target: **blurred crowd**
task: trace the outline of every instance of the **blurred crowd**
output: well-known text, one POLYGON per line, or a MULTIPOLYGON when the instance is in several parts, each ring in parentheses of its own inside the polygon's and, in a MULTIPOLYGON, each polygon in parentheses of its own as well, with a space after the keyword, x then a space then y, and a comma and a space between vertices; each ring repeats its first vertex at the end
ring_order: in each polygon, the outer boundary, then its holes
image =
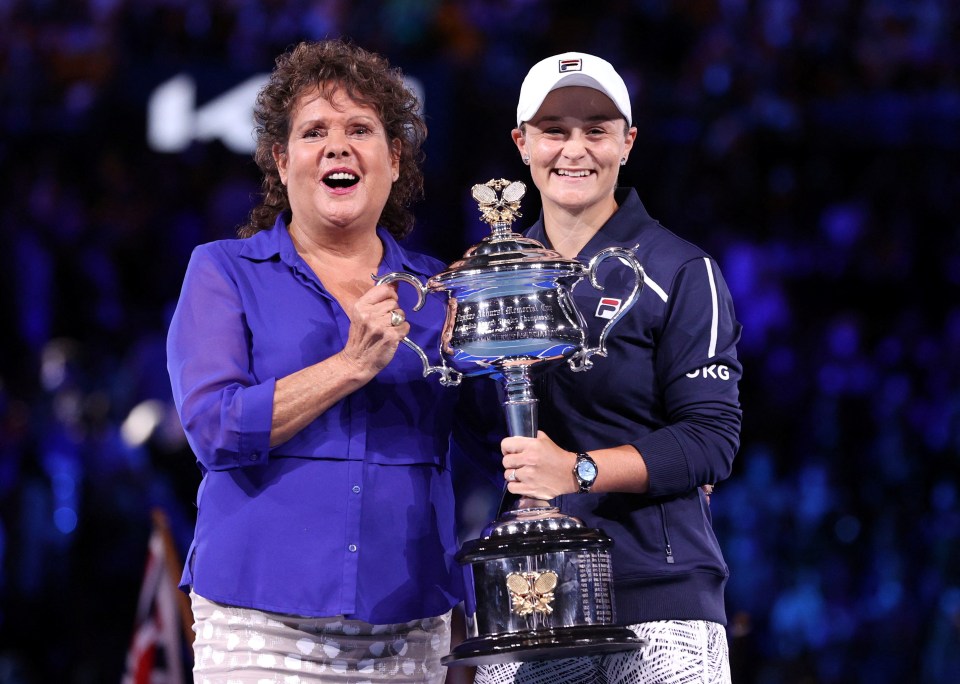
MULTIPOLYGON (((594 52, 618 65, 633 93, 639 136, 622 184, 636 186, 651 215, 716 256, 734 294, 742 335, 744 442, 731 479, 718 486, 710 504, 732 574, 727 590, 734 680, 738 684, 955 682, 960 664, 960 5, 952 0, 621 0, 588 4, 553 0, 0 0, 0 321, 0 684, 118 682, 131 633, 154 506, 166 510, 181 552, 190 539, 198 474, 170 403, 164 348, 166 326, 191 249, 200 242, 234 236, 260 187, 254 162, 213 139, 172 155, 146 147, 146 101, 153 87, 180 72, 197 76, 200 98, 211 98, 249 75, 270 71, 275 56, 296 40, 342 35, 383 54, 422 84, 427 121, 426 198, 418 207, 413 245, 450 262, 486 234, 468 189, 493 177, 528 179, 509 138, 520 81, 533 61, 567 49, 594 52)), ((522 207, 524 226, 540 210, 529 196, 522 207)))

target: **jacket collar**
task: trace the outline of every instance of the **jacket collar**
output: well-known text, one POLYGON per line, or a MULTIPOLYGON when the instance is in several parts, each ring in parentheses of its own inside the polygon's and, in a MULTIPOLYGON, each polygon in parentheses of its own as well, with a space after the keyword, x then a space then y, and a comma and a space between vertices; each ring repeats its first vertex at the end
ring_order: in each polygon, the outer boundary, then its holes
MULTIPOLYGON (((631 249, 637 244, 640 234, 647 226, 657 222, 649 215, 634 188, 617 188, 614 194, 619 208, 597 232, 584 247, 578 258, 590 257, 601 248, 612 244, 631 249)), ((525 235, 539 241, 546 247, 551 247, 545 229, 542 209, 538 220, 526 231, 525 235)))

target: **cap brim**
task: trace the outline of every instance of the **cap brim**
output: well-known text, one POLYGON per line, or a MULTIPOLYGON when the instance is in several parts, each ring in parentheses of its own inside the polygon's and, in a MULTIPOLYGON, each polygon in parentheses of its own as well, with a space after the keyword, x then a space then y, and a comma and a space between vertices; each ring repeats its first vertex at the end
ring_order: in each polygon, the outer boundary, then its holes
POLYGON ((590 75, 578 72, 561 74, 553 84, 531 101, 523 111, 518 111, 517 120, 517 126, 532 119, 540 108, 550 92, 563 87, 583 86, 596 90, 607 96, 625 119, 630 123, 629 118, 620 108, 615 97, 596 79, 590 75))

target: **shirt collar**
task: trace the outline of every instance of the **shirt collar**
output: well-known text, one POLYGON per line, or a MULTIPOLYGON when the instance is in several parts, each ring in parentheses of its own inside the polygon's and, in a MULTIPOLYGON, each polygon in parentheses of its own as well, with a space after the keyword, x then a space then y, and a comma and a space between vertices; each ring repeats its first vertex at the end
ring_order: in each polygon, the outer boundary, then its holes
MULTIPOLYGON (((261 230, 243 241, 239 256, 254 261, 268 261, 278 257, 284 263, 292 267, 297 265, 299 258, 290 236, 284 216, 279 214, 272 229, 261 230)), ((377 276, 396 271, 408 271, 429 277, 433 274, 422 260, 411 258, 411 254, 402 248, 386 228, 378 225, 377 234, 385 248, 377 276)))

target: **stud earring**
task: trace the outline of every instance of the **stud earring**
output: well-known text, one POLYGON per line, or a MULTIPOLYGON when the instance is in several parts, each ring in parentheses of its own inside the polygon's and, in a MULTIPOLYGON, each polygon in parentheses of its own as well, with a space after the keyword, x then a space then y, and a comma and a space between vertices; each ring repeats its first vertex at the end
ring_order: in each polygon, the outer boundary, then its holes
POLYGON ((530 161, 530 157, 528 156, 524 156, 523 155, 522 160, 525 165, 529 165, 530 161))
POLYGON ((621 158, 620 163, 621 166, 625 166, 627 160, 625 156, 624 158, 621 158))

